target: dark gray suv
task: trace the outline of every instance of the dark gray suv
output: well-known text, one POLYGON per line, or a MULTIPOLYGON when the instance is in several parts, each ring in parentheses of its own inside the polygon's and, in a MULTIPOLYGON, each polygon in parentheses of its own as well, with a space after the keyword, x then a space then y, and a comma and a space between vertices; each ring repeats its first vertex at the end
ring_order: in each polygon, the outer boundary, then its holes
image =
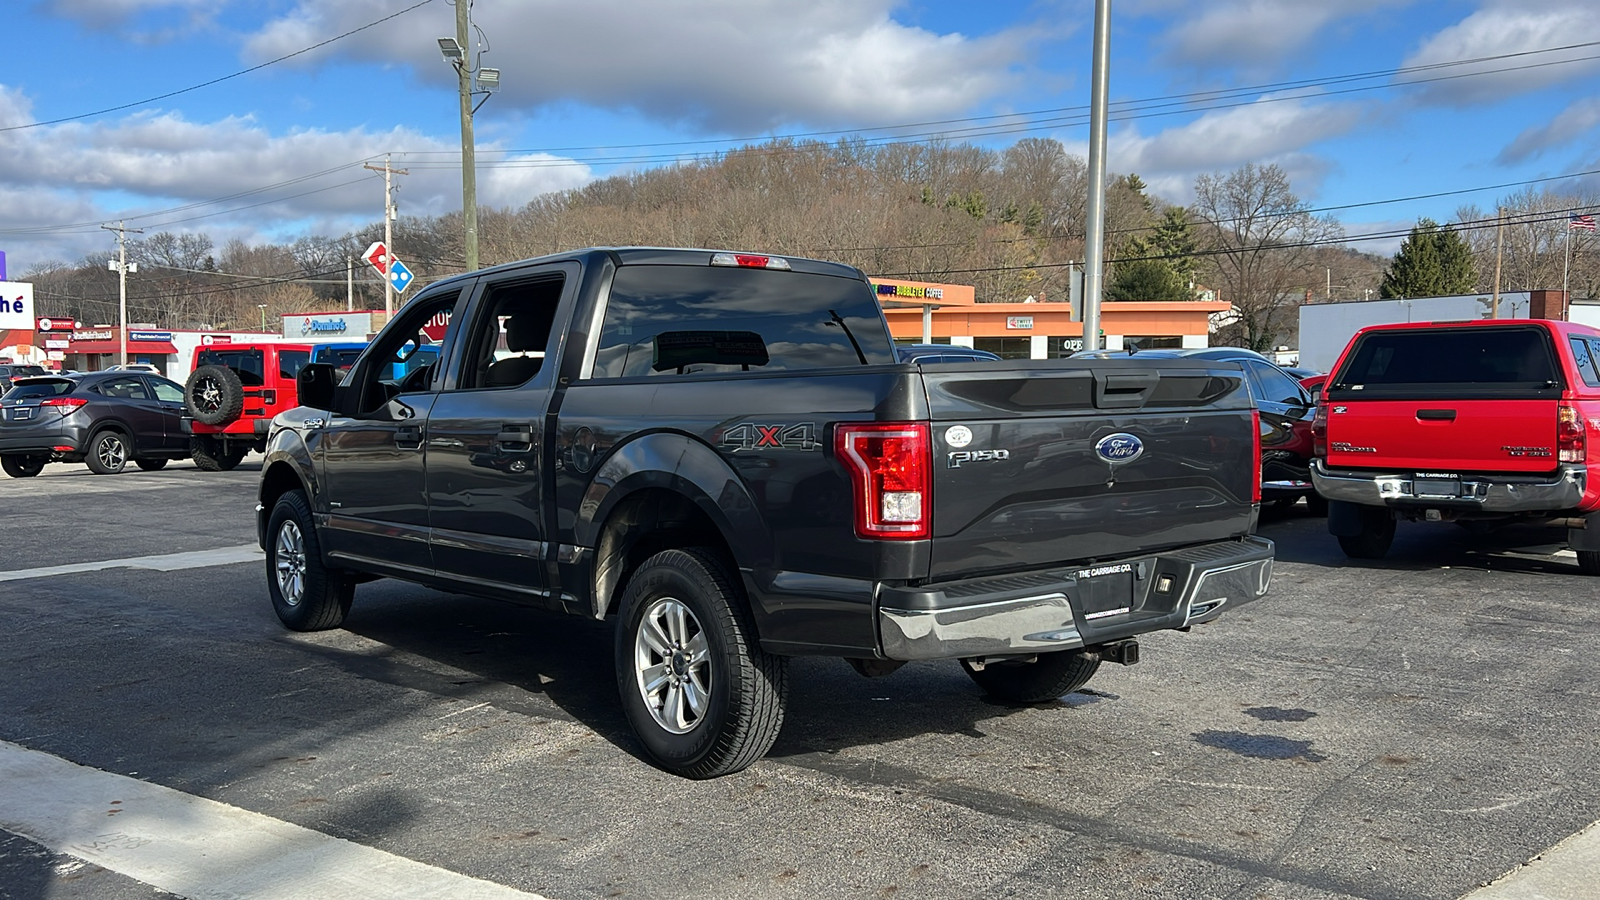
POLYGON ((73 377, 53 376, 19 378, 0 400, 0 468, 13 478, 37 476, 48 461, 83 462, 96 474, 120 473, 130 461, 146 471, 162 468, 169 460, 188 457, 189 435, 182 430, 183 390, 180 385, 159 376, 139 372, 119 371, 91 373, 73 377))

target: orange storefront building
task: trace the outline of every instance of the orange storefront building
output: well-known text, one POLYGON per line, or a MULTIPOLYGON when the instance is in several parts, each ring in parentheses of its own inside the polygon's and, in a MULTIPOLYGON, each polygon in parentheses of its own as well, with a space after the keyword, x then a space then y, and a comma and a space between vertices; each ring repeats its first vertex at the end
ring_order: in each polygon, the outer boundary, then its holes
MULTIPOLYGON (((1074 321, 1070 302, 977 303, 973 286, 872 278, 896 343, 947 343, 987 350, 1008 358, 1063 358, 1082 348, 1082 322, 1074 321)), ((1127 341, 1137 341, 1142 349, 1208 347, 1212 316, 1229 311, 1231 305, 1222 301, 1187 301, 1183 302, 1104 302, 1101 307, 1101 325, 1106 349, 1122 349, 1127 341)))

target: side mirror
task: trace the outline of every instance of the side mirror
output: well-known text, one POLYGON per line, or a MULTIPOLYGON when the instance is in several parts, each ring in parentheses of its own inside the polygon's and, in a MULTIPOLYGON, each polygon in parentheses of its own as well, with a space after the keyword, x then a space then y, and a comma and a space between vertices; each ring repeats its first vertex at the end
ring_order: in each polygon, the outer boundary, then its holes
POLYGON ((337 374, 333 365, 326 363, 308 363, 300 369, 296 377, 296 388, 300 405, 324 411, 333 411, 337 381, 337 374))

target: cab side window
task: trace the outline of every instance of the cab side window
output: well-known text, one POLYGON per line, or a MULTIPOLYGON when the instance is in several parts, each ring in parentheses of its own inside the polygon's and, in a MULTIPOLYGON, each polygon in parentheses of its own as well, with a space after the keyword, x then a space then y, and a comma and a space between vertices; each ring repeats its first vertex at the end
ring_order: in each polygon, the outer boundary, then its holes
POLYGON ((443 335, 440 331, 439 322, 447 329, 460 296, 459 290, 416 299, 402 308, 390 328, 386 327, 363 357, 359 367, 359 384, 349 385, 359 391, 357 406, 363 415, 372 413, 400 394, 434 391, 441 378, 436 364, 443 335))
POLYGON ((1302 388, 1286 373, 1276 367, 1252 361, 1244 361, 1254 378, 1262 394, 1256 399, 1288 405, 1306 405, 1308 401, 1302 388))
POLYGON ((183 388, 175 383, 163 380, 151 379, 154 392, 158 400, 169 403, 183 403, 185 398, 183 388))
POLYGON ((1600 386, 1600 368, 1597 368, 1596 352, 1600 349, 1600 341, 1593 340, 1580 337, 1572 337, 1570 341, 1578 371, 1586 385, 1593 387, 1600 386))
POLYGON ((553 327, 565 280, 559 275, 492 285, 487 290, 482 306, 483 312, 475 322, 458 387, 463 390, 512 388, 524 384, 543 371, 547 360, 554 351, 553 327))

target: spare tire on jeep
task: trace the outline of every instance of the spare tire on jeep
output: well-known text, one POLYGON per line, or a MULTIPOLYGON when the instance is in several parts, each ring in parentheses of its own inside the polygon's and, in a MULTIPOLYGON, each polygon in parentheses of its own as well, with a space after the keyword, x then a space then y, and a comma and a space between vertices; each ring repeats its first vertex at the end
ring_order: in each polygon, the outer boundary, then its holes
POLYGON ((230 368, 218 365, 204 365, 195 369, 185 384, 185 402, 189 412, 195 420, 207 425, 218 426, 226 425, 238 419, 242 413, 244 400, 243 385, 237 373, 230 368))

